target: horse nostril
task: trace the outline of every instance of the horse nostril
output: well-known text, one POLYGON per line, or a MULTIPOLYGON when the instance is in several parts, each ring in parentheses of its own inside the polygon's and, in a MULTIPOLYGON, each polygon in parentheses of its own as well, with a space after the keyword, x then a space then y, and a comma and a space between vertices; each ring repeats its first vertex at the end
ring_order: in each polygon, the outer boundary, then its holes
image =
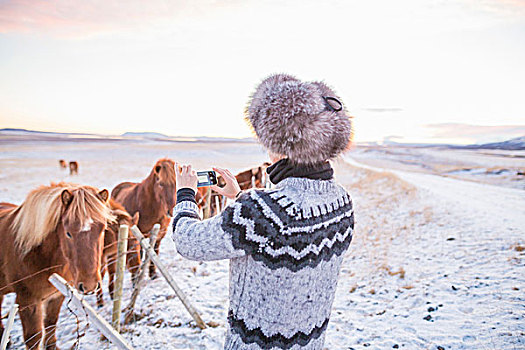
POLYGON ((83 293, 85 292, 83 283, 81 281, 78 285, 78 290, 83 293))

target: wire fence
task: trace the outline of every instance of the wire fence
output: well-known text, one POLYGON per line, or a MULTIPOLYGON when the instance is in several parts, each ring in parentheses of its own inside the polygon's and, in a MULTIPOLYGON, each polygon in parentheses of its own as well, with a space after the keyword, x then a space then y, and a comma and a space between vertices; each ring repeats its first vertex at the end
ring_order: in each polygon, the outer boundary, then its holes
MULTIPOLYGON (((56 324, 41 326, 41 330, 24 339, 23 331, 21 326, 20 313, 25 309, 32 307, 44 307, 43 303, 33 304, 21 307, 19 312, 15 317, 15 326, 9 335, 10 339, 11 347, 15 349, 20 349, 25 347, 27 349, 39 349, 40 343, 43 343, 44 347, 51 347, 58 343, 54 337, 48 338, 46 335, 54 334, 58 328, 60 331, 59 341, 63 348, 72 349, 79 349, 81 338, 85 336, 87 331, 90 327, 89 318, 73 310, 70 305, 71 300, 66 300, 63 304, 62 309, 60 313, 59 320, 56 324)), ((57 291, 48 296, 52 298, 61 294, 57 291)), ((7 315, 2 317, 7 319, 7 315)))
MULTIPOLYGON (((50 300, 63 296, 57 289, 42 298, 44 302, 40 301, 29 304, 20 305, 15 320, 15 324, 9 335, 11 348, 18 349, 24 348, 29 349, 39 349, 41 342, 44 347, 60 346, 65 349, 81 349, 82 340, 87 334, 99 332, 92 325, 90 316, 84 307, 79 309, 72 306, 73 297, 65 298, 56 324, 43 325, 40 330, 25 339, 20 314, 29 309, 33 309, 44 318, 47 304, 50 300), (56 338, 52 337, 56 332, 56 338)), ((40 270, 23 277, 1 287, 0 292, 12 289, 27 280, 44 273, 48 273, 52 270, 60 268, 64 265, 54 265, 40 270)), ((112 306, 116 300, 109 297, 108 284, 101 284, 103 299, 112 301, 99 308, 97 312, 102 318, 111 320, 112 306)), ((1 319, 4 324, 9 316, 9 310, 15 302, 15 294, 9 294, 2 297, 3 301, 1 319)), ((81 299, 90 305, 96 305, 97 290, 89 295, 79 294, 81 299)), ((121 301, 122 306, 127 306, 131 299, 131 294, 123 293, 121 298, 117 299, 121 301)), ((115 254, 110 258, 106 257, 103 269, 117 261, 119 255, 115 254)), ((139 318, 130 308, 127 323, 132 323, 139 318)), ((143 268, 142 276, 147 274, 148 265, 143 264, 134 268, 138 269, 138 275, 143 268)), ((118 241, 105 245, 103 249, 118 245, 118 241)), ((127 240, 137 244, 137 240, 130 234, 127 240)), ((133 251, 127 251, 123 254, 137 254, 133 251)), ((127 270, 125 278, 131 274, 127 270)), ((105 340, 101 338, 102 346, 105 340)), ((135 299, 139 296, 136 292, 135 299)), ((136 284, 132 291, 138 286, 136 284)), ((144 284, 143 280, 140 285, 144 284)))
MULTIPOLYGON (((116 301, 120 301, 123 311, 124 324, 133 323, 142 317, 134 312, 134 305, 145 282, 142 280, 148 272, 150 264, 154 264, 160 271, 200 328, 207 328, 196 310, 163 266, 152 248, 158 237, 163 238, 167 232, 158 232, 159 229, 167 231, 167 227, 162 227, 159 226, 149 241, 134 226, 127 238, 128 244, 123 244, 127 247, 140 244, 146 253, 142 254, 143 259, 139 267, 126 264, 126 275, 130 275, 129 269, 136 269, 134 274, 137 278, 133 284, 132 293, 121 293, 121 297, 99 306, 98 311, 90 310, 91 305, 97 305, 97 291, 87 295, 78 293, 73 288, 67 293, 61 306, 57 322, 53 322, 46 313, 47 305, 56 298, 63 298, 62 292, 55 290, 47 295, 40 301, 29 304, 20 305, 15 318, 14 327, 8 334, 12 348, 40 349, 41 343, 45 349, 59 346, 64 349, 81 349, 82 340, 88 335, 90 340, 95 339, 99 331, 93 325, 95 316, 96 323, 100 323, 99 317, 103 320, 110 320, 112 315, 112 307, 116 301), (44 320, 42 327, 32 325, 34 332, 25 336, 20 316, 30 310, 44 320), (135 229, 135 235, 130 233, 135 229)), ((10 290, 27 280, 37 276, 63 267, 63 265, 54 265, 40 270, 18 279, 0 287, 0 293, 10 290)), ((225 197, 211 198, 210 192, 206 202, 207 216, 218 215, 226 203, 225 197)), ((109 272, 108 265, 116 264, 119 256, 113 252, 120 242, 117 240, 104 246, 104 250, 112 253, 105 255, 103 270, 109 272)), ((0 316, 0 321, 4 322, 9 316, 9 311, 16 301, 14 295, 2 295, 0 299, 3 303, 4 312, 0 316)), ((104 288, 102 295, 102 299, 107 301, 109 296, 107 287, 101 285, 100 288, 104 288)), ((127 261, 129 255, 138 254, 137 250, 125 251, 127 261)), ((100 339, 99 349, 103 347, 106 339, 103 335, 100 339)), ((251 185, 246 187, 254 187, 254 179, 252 176, 251 185)), ((133 332, 128 332, 127 337, 133 337, 133 332)), ((262 182, 266 186, 266 177, 262 182)))

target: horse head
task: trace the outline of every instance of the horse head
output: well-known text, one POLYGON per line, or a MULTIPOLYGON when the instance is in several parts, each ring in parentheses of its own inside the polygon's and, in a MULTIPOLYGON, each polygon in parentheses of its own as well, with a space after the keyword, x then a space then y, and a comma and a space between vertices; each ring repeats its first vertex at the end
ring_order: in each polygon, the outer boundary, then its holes
POLYGON ((154 196, 164 207, 164 213, 172 217, 172 212, 176 199, 176 178, 174 166, 174 162, 172 160, 164 158, 157 161, 152 171, 154 182, 154 196))
POLYGON ((107 205, 109 194, 107 190, 98 191, 88 185, 76 188, 66 188, 61 191, 60 198, 63 208, 60 223, 57 231, 62 251, 68 262, 68 266, 73 277, 73 282, 79 291, 86 294, 90 294, 100 287, 101 276, 100 271, 102 254, 104 243, 104 233, 107 223, 114 221, 107 205))

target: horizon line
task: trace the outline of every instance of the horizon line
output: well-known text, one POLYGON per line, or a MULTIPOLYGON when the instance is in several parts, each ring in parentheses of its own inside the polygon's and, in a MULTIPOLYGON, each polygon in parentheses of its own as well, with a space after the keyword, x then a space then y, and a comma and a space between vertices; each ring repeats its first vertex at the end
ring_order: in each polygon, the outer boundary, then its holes
MULTIPOLYGON (((209 136, 203 135, 198 136, 168 135, 159 132, 149 131, 129 131, 119 134, 112 134, 72 132, 49 131, 20 128, 1 128, 0 131, 24 132, 38 134, 54 134, 58 135, 89 136, 99 136, 101 139, 106 138, 114 138, 118 137, 127 138, 125 134, 130 134, 128 139, 133 139, 133 134, 136 134, 136 139, 148 139, 147 134, 152 136, 151 141, 162 141, 165 137, 165 141, 188 142, 202 141, 205 139, 228 140, 243 141, 250 141, 257 142, 257 137, 247 137, 209 136), (155 138, 155 135, 160 136, 155 138)), ((484 145, 503 142, 525 137, 525 134, 520 136, 509 138, 502 141, 497 141, 478 143, 461 144, 450 142, 419 142, 413 141, 397 142, 387 138, 380 140, 357 141, 351 142, 355 145, 402 145, 425 146, 469 146, 484 145)), ((469 125, 471 124, 453 123, 453 124, 469 125)))

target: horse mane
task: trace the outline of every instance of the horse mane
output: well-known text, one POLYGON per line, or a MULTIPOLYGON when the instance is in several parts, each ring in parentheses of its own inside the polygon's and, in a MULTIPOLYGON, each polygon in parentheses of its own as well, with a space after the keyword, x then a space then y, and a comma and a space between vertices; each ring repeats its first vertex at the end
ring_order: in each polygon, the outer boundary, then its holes
POLYGON ((30 250, 42 243, 47 236, 57 228, 63 214, 66 220, 79 220, 82 228, 90 219, 96 222, 111 222, 115 219, 108 206, 97 197, 98 190, 90 186, 83 186, 62 182, 57 184, 53 183, 48 186, 43 185, 35 189, 28 194, 25 200, 16 210, 12 215, 15 215, 12 223, 12 227, 15 237, 15 244, 21 251, 23 255, 27 254, 30 250), (62 192, 66 189, 70 191, 73 195, 70 203, 67 208, 64 208, 61 197, 62 192))
POLYGON ((150 174, 151 177, 155 172, 156 166, 160 166, 160 172, 164 172, 165 174, 164 178, 163 179, 166 183, 171 185, 175 185, 176 181, 176 176, 174 167, 175 165, 174 161, 168 158, 160 158, 155 164, 150 174))

